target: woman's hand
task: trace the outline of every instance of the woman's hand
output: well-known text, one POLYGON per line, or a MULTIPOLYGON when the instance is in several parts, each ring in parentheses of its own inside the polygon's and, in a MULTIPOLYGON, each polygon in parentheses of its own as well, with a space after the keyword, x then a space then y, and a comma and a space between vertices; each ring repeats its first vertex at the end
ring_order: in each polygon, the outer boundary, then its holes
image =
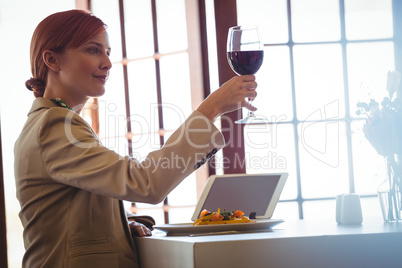
POLYGON ((150 229, 148 228, 143 224, 130 219, 129 218, 128 223, 133 237, 134 236, 141 236, 139 237, 148 236, 152 236, 152 233, 150 229))
POLYGON ((211 121, 215 121, 216 118, 222 114, 236 110, 242 107, 244 107, 252 111, 258 110, 247 101, 249 99, 253 100, 257 95, 255 90, 257 86, 254 75, 243 75, 234 77, 221 86, 220 88, 208 96, 200 105, 197 110, 207 116, 211 121))

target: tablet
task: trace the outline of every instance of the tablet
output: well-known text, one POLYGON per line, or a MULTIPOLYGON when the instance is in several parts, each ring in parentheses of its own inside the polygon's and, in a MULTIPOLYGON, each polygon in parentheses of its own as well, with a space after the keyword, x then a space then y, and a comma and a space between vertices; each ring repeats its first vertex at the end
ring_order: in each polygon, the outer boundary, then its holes
POLYGON ((283 189, 289 173, 272 173, 270 174, 242 174, 220 175, 214 175, 209 177, 198 202, 191 220, 195 221, 199 216, 202 210, 215 211, 219 208, 226 211, 239 210, 243 211, 246 216, 257 219, 270 219, 273 213, 283 189))

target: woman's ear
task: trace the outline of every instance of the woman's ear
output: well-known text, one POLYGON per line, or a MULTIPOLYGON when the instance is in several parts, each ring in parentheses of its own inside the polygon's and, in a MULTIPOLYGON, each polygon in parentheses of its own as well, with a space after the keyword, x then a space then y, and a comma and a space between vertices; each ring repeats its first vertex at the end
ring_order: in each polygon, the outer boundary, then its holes
POLYGON ((49 50, 45 50, 42 55, 44 63, 45 63, 47 67, 55 72, 58 72, 60 69, 58 60, 57 55, 54 51, 49 50))

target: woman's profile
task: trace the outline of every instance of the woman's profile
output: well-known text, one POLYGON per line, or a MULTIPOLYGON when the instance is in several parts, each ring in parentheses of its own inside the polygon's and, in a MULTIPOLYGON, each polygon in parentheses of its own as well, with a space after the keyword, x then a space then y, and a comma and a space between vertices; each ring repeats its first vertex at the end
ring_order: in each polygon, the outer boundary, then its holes
POLYGON ((32 77, 26 83, 26 87, 33 92, 35 97, 26 122, 15 145, 15 175, 18 198, 21 206, 20 217, 24 230, 25 252, 22 267, 131 267, 139 267, 133 235, 145 236, 150 235, 154 221, 149 217, 137 217, 124 210, 122 200, 134 202, 158 203, 186 177, 210 159, 225 143, 223 136, 212 122, 224 113, 244 107, 253 110, 257 108, 248 105, 245 99, 256 97, 256 84, 254 75, 234 77, 205 99, 202 103, 171 136, 162 148, 152 152, 141 162, 129 156, 122 156, 102 145, 95 133, 80 115, 81 110, 90 97, 102 97, 112 64, 109 58, 112 49, 109 44, 106 26, 103 21, 88 12, 80 10, 71 10, 52 14, 39 23, 32 36, 30 52, 32 77), (157 166, 161 159, 172 159, 172 157, 187 165, 174 164, 165 166, 157 166))

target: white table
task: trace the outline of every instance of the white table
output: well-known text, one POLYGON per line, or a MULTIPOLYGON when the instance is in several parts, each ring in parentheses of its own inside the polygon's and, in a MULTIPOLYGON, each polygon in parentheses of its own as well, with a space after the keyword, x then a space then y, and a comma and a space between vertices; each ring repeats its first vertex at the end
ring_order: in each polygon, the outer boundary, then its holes
POLYGON ((329 268, 334 267, 356 267, 361 268, 376 267, 402 267, 402 223, 385 224, 380 220, 364 221, 362 225, 337 225, 335 220, 316 222, 299 220, 299 221, 285 222, 275 227, 272 231, 266 232, 191 237, 187 236, 168 236, 156 233, 153 237, 136 238, 142 268, 153 267, 195 268, 236 267, 306 267, 310 268, 319 267, 329 268))

